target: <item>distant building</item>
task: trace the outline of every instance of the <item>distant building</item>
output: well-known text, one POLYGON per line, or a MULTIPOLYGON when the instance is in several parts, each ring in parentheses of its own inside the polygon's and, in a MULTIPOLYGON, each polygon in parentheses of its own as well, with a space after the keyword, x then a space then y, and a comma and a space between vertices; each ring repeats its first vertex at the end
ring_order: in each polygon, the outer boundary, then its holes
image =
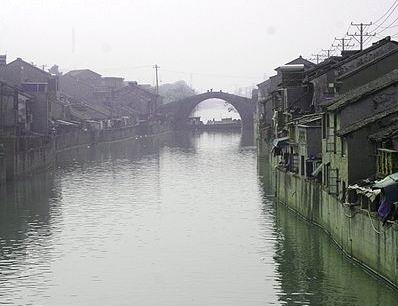
POLYGON ((126 106, 132 109, 138 113, 141 119, 147 119, 151 116, 155 114, 155 111, 161 99, 160 96, 155 93, 144 88, 133 82, 128 82, 129 86, 125 86, 113 91, 113 98, 112 100, 115 106, 121 105, 126 106))
POLYGON ((77 70, 72 70, 66 73, 65 76, 70 76, 89 85, 93 87, 100 87, 102 84, 102 75, 89 69, 79 69, 77 70))
POLYGON ((52 105, 57 101, 58 83, 58 77, 51 74, 19 58, 7 64, 0 67, 0 80, 5 82, 22 90, 35 97, 35 101, 32 105, 32 113, 35 119, 33 123, 33 130, 43 134, 48 134, 49 130, 49 121, 52 117, 52 105))
POLYGON ((97 82, 92 82, 77 78, 72 74, 68 73, 60 76, 60 91, 76 99, 82 99, 88 101, 93 100, 94 96, 94 92, 95 92, 99 89, 92 84, 97 82))
POLYGON ((0 82, 0 136, 15 136, 28 135, 35 131, 34 128, 36 125, 37 116, 33 116, 32 111, 34 108, 35 101, 34 97, 29 95, 17 88, 9 85, 3 82, 0 82))
POLYGON ((323 184, 329 188, 331 193, 343 198, 347 185, 376 174, 375 164, 376 148, 368 139, 369 135, 388 127, 397 120, 398 109, 396 97, 398 96, 398 69, 387 74, 358 88, 352 90, 334 100, 325 110, 322 121, 322 161, 324 166, 323 175, 323 184))
POLYGON ((105 89, 112 90, 118 89, 125 86, 124 79, 125 78, 119 77, 103 77, 102 80, 102 85, 105 89))

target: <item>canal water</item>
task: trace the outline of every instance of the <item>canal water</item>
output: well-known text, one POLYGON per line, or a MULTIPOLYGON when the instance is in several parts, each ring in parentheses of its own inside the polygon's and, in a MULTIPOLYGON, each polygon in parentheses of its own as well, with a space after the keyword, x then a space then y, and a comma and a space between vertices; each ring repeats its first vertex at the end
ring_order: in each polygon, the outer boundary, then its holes
POLYGON ((259 174, 256 152, 250 139, 237 133, 204 133, 192 135, 182 134, 153 139, 142 139, 87 148, 60 154, 57 159, 54 170, 39 174, 8 186, 0 193, 0 305, 209 305, 343 305, 354 306, 397 305, 398 293, 345 258, 319 229, 303 221, 284 207, 274 205, 268 177, 262 168, 259 174))

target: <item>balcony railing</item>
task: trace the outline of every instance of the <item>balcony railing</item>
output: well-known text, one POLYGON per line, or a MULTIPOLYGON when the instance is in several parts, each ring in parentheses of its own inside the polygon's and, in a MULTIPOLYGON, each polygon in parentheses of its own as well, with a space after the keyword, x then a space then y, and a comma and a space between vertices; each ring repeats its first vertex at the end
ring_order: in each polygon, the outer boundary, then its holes
POLYGON ((380 179, 381 178, 396 172, 398 171, 398 151, 388 149, 380 148, 379 150, 378 148, 377 161, 377 175, 380 179))

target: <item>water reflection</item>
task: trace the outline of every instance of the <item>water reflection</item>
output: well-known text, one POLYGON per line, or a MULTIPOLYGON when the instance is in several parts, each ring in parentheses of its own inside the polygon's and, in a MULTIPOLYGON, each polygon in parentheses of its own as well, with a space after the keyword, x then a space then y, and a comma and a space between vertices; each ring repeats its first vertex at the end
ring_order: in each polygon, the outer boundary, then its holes
POLYGON ((385 282, 370 275, 344 256, 344 255, 320 228, 304 220, 285 206, 274 204, 273 191, 273 182, 272 177, 273 173, 267 164, 263 159, 261 172, 264 189, 264 216, 273 215, 272 221, 276 240, 273 260, 276 267, 278 280, 280 287, 278 298, 281 305, 345 305, 349 306, 372 305, 397 305, 398 292, 388 286, 385 282))
POLYGON ((167 134, 157 138, 144 138, 72 150, 58 155, 55 169, 7 186, 1 193, 0 204, 0 305, 253 305, 393 305, 398 294, 348 261, 338 252, 323 233, 299 219, 285 208, 274 205, 272 197, 272 174, 265 168, 261 182, 256 174, 257 160, 252 135, 242 136, 238 133, 167 134))
POLYGON ((51 274, 51 263, 53 259, 51 252, 53 235, 51 224, 62 213, 56 209, 57 202, 60 196, 60 190, 54 183, 54 177, 50 171, 22 179, 19 183, 5 185, 0 191, 0 282, 1 286, 0 293, 0 304, 6 304, 17 305, 19 300, 14 298, 22 291, 22 286, 30 290, 23 290, 26 296, 34 295, 46 288, 48 279, 51 274), (12 295, 6 293, 12 291, 12 295))

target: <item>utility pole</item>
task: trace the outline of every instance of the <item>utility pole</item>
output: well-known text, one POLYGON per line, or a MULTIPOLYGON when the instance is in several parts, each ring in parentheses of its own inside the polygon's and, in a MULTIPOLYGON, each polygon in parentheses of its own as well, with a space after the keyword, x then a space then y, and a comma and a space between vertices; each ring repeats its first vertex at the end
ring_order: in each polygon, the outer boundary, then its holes
POLYGON ((159 84, 158 71, 160 67, 156 64, 152 67, 155 69, 156 81, 156 93, 158 96, 159 92, 159 84))
POLYGON ((348 38, 335 38, 335 40, 341 42, 341 44, 336 45, 332 45, 332 47, 338 47, 336 48, 341 47, 343 52, 344 50, 345 52, 346 47, 354 47, 354 44, 349 44, 349 43, 352 39, 353 38, 346 39, 348 38))
POLYGON ((156 64, 152 67, 155 69, 156 83, 156 99, 154 109, 151 111, 153 112, 158 108, 159 102, 159 82, 158 71, 160 67, 156 64))
POLYGON ((323 52, 327 52, 327 58, 330 58, 330 52, 332 52, 336 50, 334 49, 322 49, 323 52))
POLYGON ((319 64, 320 60, 321 59, 325 57, 325 55, 323 54, 313 54, 311 55, 315 58, 311 58, 310 60, 316 60, 316 64, 319 64))
POLYGON ((365 24, 367 23, 362 23, 356 24, 352 22, 351 21, 351 25, 357 27, 359 31, 359 33, 355 32, 356 33, 352 34, 347 33, 347 35, 352 37, 359 42, 361 52, 363 49, 363 45, 364 43, 363 38, 365 37, 369 37, 377 35, 375 34, 377 33, 371 34, 370 35, 367 31, 366 33, 364 32, 366 28, 372 25, 372 22, 365 24), (359 37, 359 41, 358 39, 357 37, 359 37))

